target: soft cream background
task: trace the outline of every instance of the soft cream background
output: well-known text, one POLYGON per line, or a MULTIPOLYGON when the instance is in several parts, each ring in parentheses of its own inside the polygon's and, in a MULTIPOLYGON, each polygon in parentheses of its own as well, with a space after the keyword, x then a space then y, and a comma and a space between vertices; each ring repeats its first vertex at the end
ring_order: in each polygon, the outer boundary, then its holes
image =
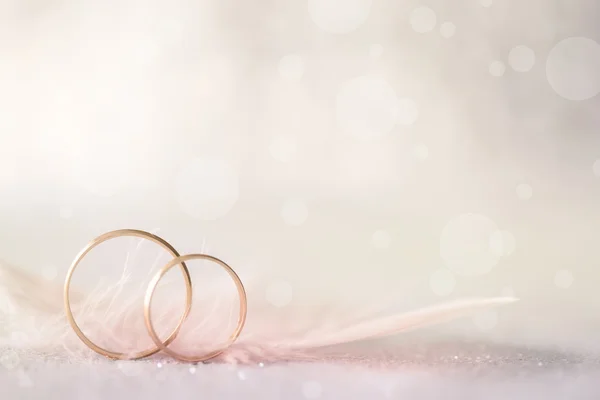
MULTIPOLYGON (((88 240, 107 230, 128 227, 157 231, 183 252, 204 249, 229 261, 243 277, 258 277, 266 288, 250 293, 282 308, 290 301, 320 303, 327 295, 341 301, 366 301, 376 306, 407 309, 453 298, 515 294, 523 301, 518 305, 460 321, 436 330, 505 341, 581 349, 600 348, 595 338, 600 329, 598 219, 600 148, 599 126, 600 52, 595 1, 489 0, 436 1, 342 0, 254 1, 0 0, 0 257, 61 282, 72 258, 88 240)), ((103 273, 86 268, 85 276, 93 283, 103 273)))

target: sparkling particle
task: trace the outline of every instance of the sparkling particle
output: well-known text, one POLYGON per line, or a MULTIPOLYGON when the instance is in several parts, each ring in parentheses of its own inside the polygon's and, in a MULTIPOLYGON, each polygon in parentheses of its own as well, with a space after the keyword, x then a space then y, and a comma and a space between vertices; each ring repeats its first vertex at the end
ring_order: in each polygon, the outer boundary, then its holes
POLYGON ((477 214, 470 213, 460 215, 447 223, 442 232, 440 240, 440 255, 446 266, 453 272, 462 276, 476 276, 488 273, 497 265, 500 257, 490 249, 490 236, 499 229, 492 220, 485 216, 477 214))
POLYGON ((306 205, 302 200, 296 199, 293 199, 286 201, 281 210, 281 215, 284 221, 287 225, 294 226, 299 226, 305 223, 308 217, 308 209, 306 205))
POLYGON ((423 161, 427 159, 429 154, 429 151, 427 146, 423 144, 419 144, 415 146, 413 150, 415 157, 419 160, 423 161))
POLYGON ((498 315, 496 311, 492 310, 480 313, 473 316, 473 322, 480 330, 484 331, 488 331, 493 329, 497 325, 498 321, 498 315))
POLYGON ((13 369, 19 365, 20 360, 18 355, 15 351, 11 350, 2 350, 2 353, 0 353, 0 365, 1 365, 7 369, 13 369))
POLYGON ((500 257, 505 257, 511 255, 514 251, 516 246, 516 242, 514 236, 510 232, 503 230, 493 232, 490 236, 490 248, 493 253, 500 257))
POLYGON ((424 33, 432 31, 436 27, 437 18, 435 12, 431 8, 425 7, 417 7, 411 12, 410 17, 410 23, 414 31, 418 33, 424 33))
POLYGON ((372 243, 374 247, 381 249, 387 248, 390 246, 392 239, 391 240, 391 236, 387 231, 381 230, 377 230, 379 231, 374 232, 372 236, 372 243))
POLYGON ((159 362, 156 364, 157 368, 160 368, 158 369, 162 368, 163 364, 162 366, 162 363, 159 362))
POLYGON ((266 300, 271 304, 276 307, 280 308, 286 306, 291 303, 293 296, 293 288, 289 283, 282 281, 272 283, 267 287, 266 294, 266 300))
POLYGON ((369 54, 371 58, 378 58, 382 56, 384 50, 382 45, 378 44, 372 44, 370 47, 370 49, 369 54))
POLYGON ((354 31, 359 27, 368 19, 372 4, 372 0, 308 0, 308 11, 313 22, 321 29, 328 32, 338 34, 345 34, 354 31))
POLYGON ((273 138, 269 147, 270 155, 276 160, 282 162, 289 162, 293 160, 296 154, 297 148, 296 138, 291 135, 283 134, 285 135, 279 135, 273 138))
POLYGON ((563 40, 556 44, 549 53, 546 62, 546 74, 548 82, 554 91, 559 95, 568 100, 577 101, 586 100, 596 96, 600 91, 600 44, 591 39, 583 37, 572 37, 563 40))
POLYGON ((194 367, 190 367, 189 370, 190 374, 195 374, 196 372, 196 368, 194 367))
POLYGON ((242 371, 238 371, 238 373, 237 374, 239 379, 243 381, 247 379, 246 374, 242 371))
POLYGON ((599 159, 595 161, 592 167, 593 172, 595 176, 600 177, 600 159, 599 159))
POLYGON ((489 72, 492 76, 496 77, 500 77, 504 75, 506 68, 505 64, 500 61, 494 61, 490 64, 489 68, 489 72))
POLYGON ((481 6, 485 7, 488 8, 486 7, 491 7, 493 2, 493 0, 480 0, 480 2, 481 6))
POLYGON ((176 200, 183 211, 192 217, 201 220, 216 220, 226 215, 233 207, 238 200, 239 192, 239 183, 238 176, 234 168, 225 161, 214 158, 196 158, 187 164, 179 173, 176 179, 176 200))
POLYGON ((258 366, 261 368, 264 367, 264 363, 260 362, 259 364, 258 362, 258 366))
POLYGON ((404 125, 411 125, 415 123, 418 118, 419 112, 418 107, 415 101, 409 98, 400 98, 397 103, 397 123, 404 125))
POLYGON ((303 384, 302 389, 303 394, 306 399, 317 399, 321 397, 322 393, 322 387, 320 383, 315 381, 308 381, 303 384))
POLYGON ((339 127, 348 134, 362 140, 371 140, 379 138, 389 133, 395 126, 398 114, 398 100, 394 89, 383 79, 372 76, 361 76, 350 80, 343 84, 336 98, 336 118, 339 127))
POLYGON ((532 188, 530 185, 526 184, 519 184, 516 188, 516 193, 518 198, 522 200, 527 200, 531 198, 532 196, 532 188))
POLYGON ((440 27, 440 33, 442 37, 447 38, 453 37, 456 31, 456 26, 451 22, 444 22, 440 27))
POLYGON ((439 269, 430 274, 430 287, 434 294, 438 296, 446 296, 450 294, 454 291, 456 285, 456 281, 455 277, 453 273, 447 269, 439 269))
POLYGON ((521 72, 526 72, 532 69, 535 63, 535 54, 533 50, 526 46, 521 45, 515 47, 509 52, 508 61, 509 65, 516 71, 521 72))
POLYGON ((287 55, 281 58, 278 67, 279 73, 281 77, 287 80, 299 80, 302 78, 304 71, 304 62, 302 58, 298 55, 293 54, 291 55, 287 55))
POLYGON ((561 271, 557 271, 554 278, 554 282, 556 286, 560 288, 565 289, 569 288, 573 283, 574 282, 574 278, 572 274, 569 270, 559 270, 561 271))
POLYGON ((71 219, 73 216, 73 212, 71 208, 65 207, 61 207, 59 211, 59 214, 60 218, 65 219, 71 219))

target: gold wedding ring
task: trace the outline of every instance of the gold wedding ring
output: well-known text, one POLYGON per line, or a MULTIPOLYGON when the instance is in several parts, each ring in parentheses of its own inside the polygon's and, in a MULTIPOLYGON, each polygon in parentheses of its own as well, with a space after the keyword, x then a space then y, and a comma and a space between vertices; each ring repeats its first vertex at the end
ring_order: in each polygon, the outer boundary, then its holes
POLYGON ((154 277, 150 283, 147 290, 144 303, 144 314, 147 330, 155 344, 159 348, 167 354, 180 361, 195 363, 205 361, 215 357, 221 354, 234 343, 239 336, 245 324, 247 312, 247 299, 245 289, 239 277, 231 267, 221 260, 215 257, 204 254, 190 254, 175 258, 163 267, 154 277), (199 260, 201 259, 208 260, 213 262, 224 268, 234 282, 238 292, 240 304, 238 320, 236 328, 227 341, 225 345, 218 349, 206 354, 198 355, 185 355, 174 351, 168 348, 169 343, 161 341, 156 332, 152 321, 151 304, 156 287, 159 282, 166 273, 175 266, 193 260, 199 260))
POLYGON ((221 260, 212 256, 203 254, 193 254, 181 256, 168 242, 158 236, 145 231, 130 229, 124 229, 108 232, 90 241, 76 257, 69 269, 64 283, 64 303, 68 321, 70 325, 83 343, 95 352, 111 359, 126 360, 132 360, 144 358, 155 354, 161 350, 180 361, 193 362, 205 361, 217 356, 223 352, 237 340, 245 324, 247 312, 247 299, 245 289, 239 277, 230 266, 221 260), (152 279, 147 289, 144 304, 144 317, 147 330, 154 343, 155 347, 135 353, 124 353, 109 350, 99 346, 90 340, 82 331, 74 319, 70 301, 70 286, 73 273, 82 260, 93 248, 106 241, 123 236, 136 237, 152 241, 168 251, 174 258, 161 269, 152 279), (191 279, 186 262, 199 259, 213 261, 225 269, 233 280, 237 288, 240 304, 240 308, 237 327, 224 346, 207 354, 191 356, 175 352, 167 347, 176 339, 184 322, 190 313, 192 302, 192 286, 191 279), (157 285, 166 273, 178 264, 183 272, 186 288, 186 304, 185 309, 177 325, 164 342, 158 337, 152 321, 151 304, 157 285))
MULTIPOLYGON (((161 348, 155 347, 132 354, 113 351, 100 347, 89 339, 82 331, 76 322, 73 315, 70 302, 70 295, 69 291, 73 273, 85 256, 94 248, 100 244, 111 239, 125 236, 142 238, 152 241, 168 251, 174 257, 179 257, 179 253, 166 241, 158 236, 144 231, 129 229, 110 231, 102 235, 89 242, 77 256, 68 271, 64 286, 64 299, 65 309, 69 323, 81 341, 94 351, 102 355, 112 359, 127 360, 133 360, 143 358, 159 352, 161 348)), ((184 277, 186 288, 186 308, 176 327, 165 341, 170 344, 176 337, 184 321, 187 317, 191 309, 192 289, 191 278, 186 265, 182 263, 181 267, 184 277)))

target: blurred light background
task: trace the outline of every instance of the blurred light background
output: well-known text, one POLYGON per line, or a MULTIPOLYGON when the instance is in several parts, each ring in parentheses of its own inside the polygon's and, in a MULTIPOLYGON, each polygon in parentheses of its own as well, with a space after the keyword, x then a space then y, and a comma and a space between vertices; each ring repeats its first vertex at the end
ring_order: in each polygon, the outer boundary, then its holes
MULTIPOLYGON (((60 282, 77 251, 95 236, 112 229, 135 228, 156 231, 182 252, 205 250, 226 260, 245 278, 261 281, 261 289, 248 293, 280 309, 294 302, 308 306, 333 301, 388 310, 413 308, 461 297, 515 295, 522 300, 517 306, 498 309, 434 329, 436 334, 456 334, 522 344, 579 349, 600 349, 599 247, 600 195, 600 34, 597 25, 600 9, 595 0, 426 0, 300 0, 294 1, 158 0, 0 0, 0 258, 60 282)), ((86 269, 88 280, 96 282, 102 271, 86 269)))

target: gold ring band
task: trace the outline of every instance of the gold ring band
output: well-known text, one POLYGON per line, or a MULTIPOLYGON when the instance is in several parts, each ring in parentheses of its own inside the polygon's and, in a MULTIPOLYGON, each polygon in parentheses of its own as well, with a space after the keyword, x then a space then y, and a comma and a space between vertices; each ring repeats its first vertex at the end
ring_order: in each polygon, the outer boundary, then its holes
MULTIPOLYGON (((175 339, 181 328, 191 309, 192 297, 192 288, 191 279, 187 267, 176 250, 165 240, 153 234, 140 230, 125 229, 108 232, 90 241, 76 257, 69 269, 66 278, 64 286, 64 303, 65 309, 69 323, 81 341, 95 352, 112 359, 127 360, 133 360, 143 358, 152 355, 165 348, 175 339), (163 344, 155 334, 152 338, 157 347, 141 351, 133 354, 116 352, 105 349, 92 342, 82 331, 75 321, 71 308, 69 293, 70 285, 74 271, 85 256, 94 248, 105 241, 122 236, 127 236, 136 237, 149 240, 159 245, 170 253, 175 259, 169 263, 169 269, 178 264, 180 264, 183 273, 186 286, 186 308, 178 323, 177 327, 173 330, 163 344)), ((153 288, 155 287, 157 282, 155 282, 153 288)))
POLYGON ((179 256, 168 263, 154 276, 149 285, 146 294, 144 304, 144 314, 146 326, 149 334, 157 347, 174 358, 180 361, 196 363, 208 360, 217 356, 222 353, 236 341, 240 334, 245 324, 247 312, 247 299, 245 289, 239 277, 231 267, 221 260, 215 257, 204 254, 188 254, 190 255, 179 256), (159 282, 166 273, 175 266, 179 264, 183 265, 190 260, 197 260, 199 259, 209 260, 216 263, 226 270, 236 285, 240 302, 240 307, 237 327, 233 333, 229 338, 225 346, 209 353, 197 356, 189 356, 178 353, 166 347, 172 342, 166 341, 163 343, 158 336, 152 323, 151 308, 152 299, 156 288, 159 282))

